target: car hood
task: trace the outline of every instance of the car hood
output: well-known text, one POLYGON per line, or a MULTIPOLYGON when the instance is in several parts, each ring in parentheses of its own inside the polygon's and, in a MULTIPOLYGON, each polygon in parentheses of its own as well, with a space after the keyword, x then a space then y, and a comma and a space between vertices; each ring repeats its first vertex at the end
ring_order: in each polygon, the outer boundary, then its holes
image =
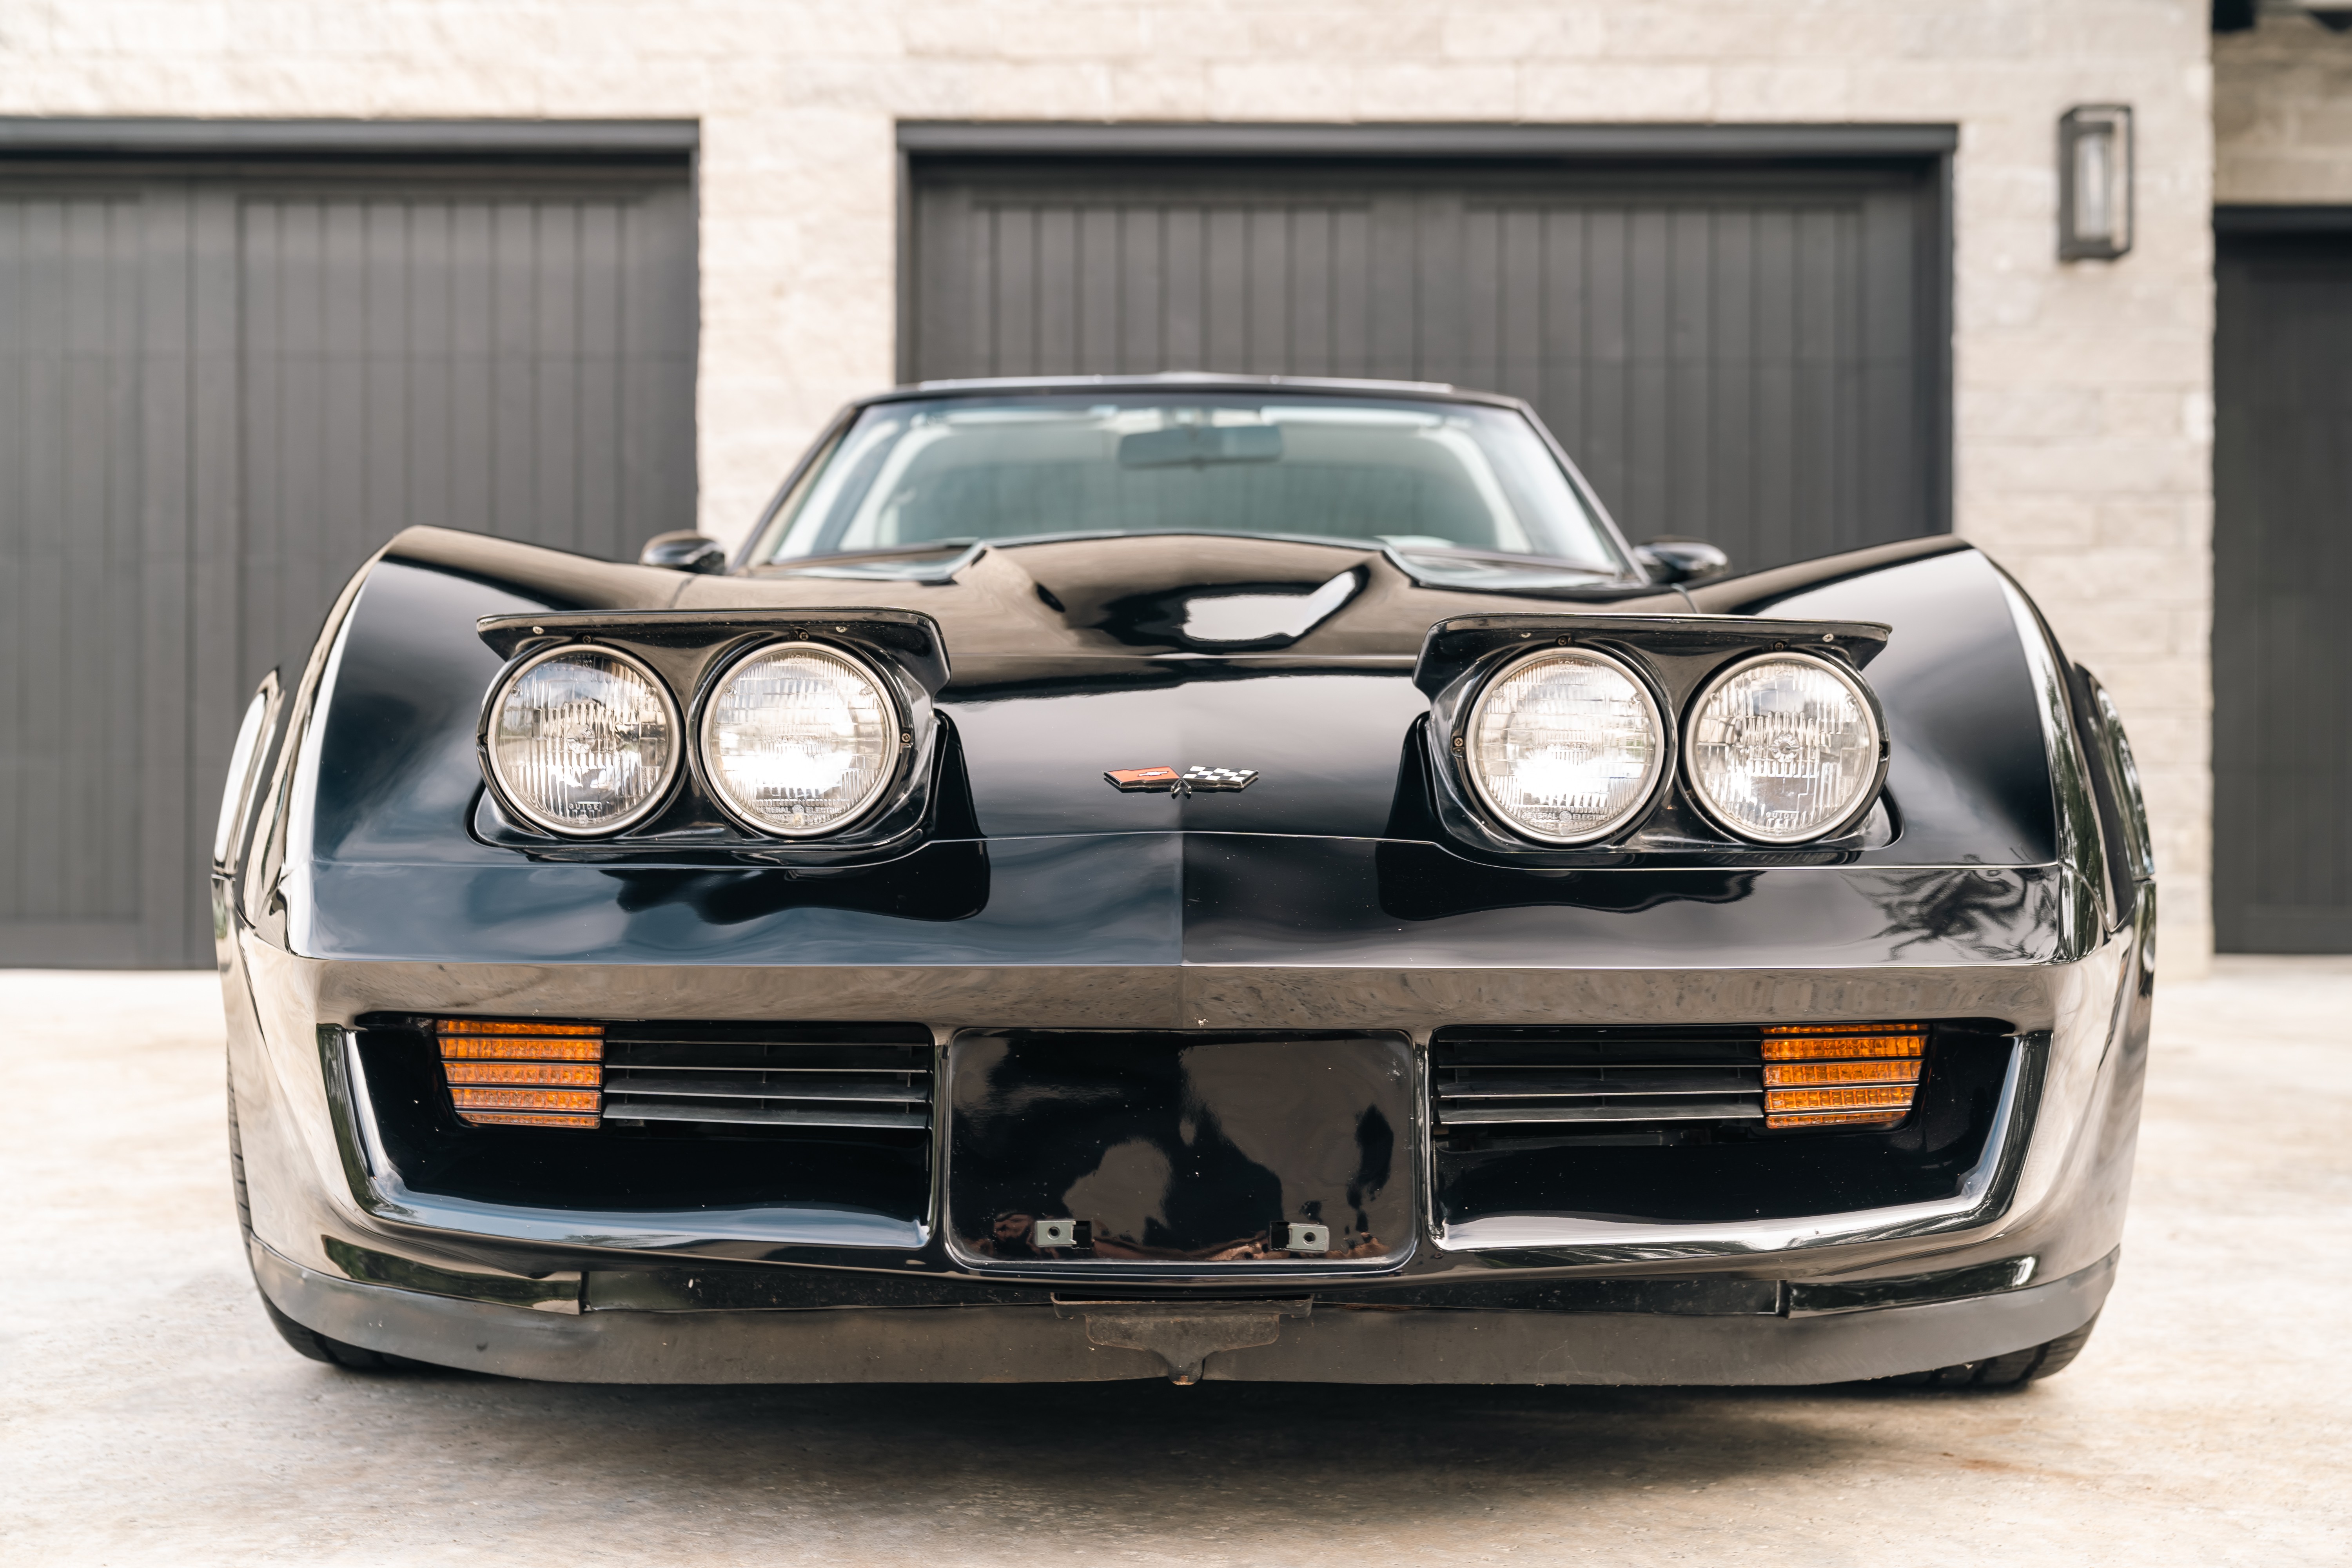
MULTIPOLYGON (((577 609, 792 611, 856 607, 919 610, 939 624, 952 671, 936 703, 979 838, 1200 832, 1364 838, 1428 836, 1412 805, 1422 764, 1415 731, 1429 704, 1410 676, 1429 626, 1450 616, 1507 611, 1688 613, 1680 592, 1570 599, 1423 587, 1381 552, 1337 545, 1192 535, 1072 541, 984 552, 941 582, 809 576, 688 576, 439 530, 409 530, 365 572, 332 658, 320 660, 309 841, 318 861, 508 864, 518 853, 475 832, 482 786, 474 742, 482 699, 503 663, 476 632, 479 617, 577 609), (1240 793, 1126 795, 1104 781, 1107 770, 1160 766, 1255 769, 1259 778, 1240 793)), ((1702 591, 1710 610, 1886 621, 1895 633, 1869 673, 1887 710, 1894 754, 1887 786, 1905 824, 1900 842, 1865 856, 1893 863, 2038 864, 2054 858, 2050 788, 2030 677, 1995 569, 1975 552, 1946 540, 1833 560, 1702 591)))

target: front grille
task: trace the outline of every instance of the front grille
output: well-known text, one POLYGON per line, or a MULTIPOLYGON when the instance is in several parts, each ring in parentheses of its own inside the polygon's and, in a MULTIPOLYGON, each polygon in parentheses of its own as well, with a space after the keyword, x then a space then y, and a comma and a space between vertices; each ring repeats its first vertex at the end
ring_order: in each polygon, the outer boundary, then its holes
POLYGON ((1624 1028, 1450 1028, 1438 1031, 1432 1043, 1433 1116, 1440 1135, 1538 1135, 1622 1130, 1657 1123, 1760 1121, 1765 1111, 1759 1030, 1716 1027, 1671 1030, 1624 1028))
POLYGON ((739 1134, 824 1129, 927 1136, 931 1125, 932 1055, 929 1030, 917 1025, 653 1023, 611 1024, 442 1018, 433 1024, 453 1110, 468 1124, 574 1129, 667 1127, 739 1134))
POLYGON ((478 1203, 593 1213, 804 1205, 898 1227, 868 1235, 915 1235, 931 1207, 933 1031, 919 1024, 447 1018, 404 1013, 362 1016, 352 1047, 383 1153, 409 1191, 478 1203))
POLYGON ((1925 1026, 1916 1025, 1664 1027, 1451 1028, 1438 1030, 1432 1040, 1432 1119, 1438 1137, 1451 1147, 1471 1147, 1564 1138, 1702 1133, 1709 1129, 1888 1128, 1901 1121, 1910 1109, 1924 1055, 1925 1026))
POLYGON ((932 1052, 929 1030, 908 1026, 811 1025, 614 1024, 604 1035, 603 1121, 609 1126, 697 1125, 714 1131, 831 1129, 925 1134, 931 1127, 932 1052))

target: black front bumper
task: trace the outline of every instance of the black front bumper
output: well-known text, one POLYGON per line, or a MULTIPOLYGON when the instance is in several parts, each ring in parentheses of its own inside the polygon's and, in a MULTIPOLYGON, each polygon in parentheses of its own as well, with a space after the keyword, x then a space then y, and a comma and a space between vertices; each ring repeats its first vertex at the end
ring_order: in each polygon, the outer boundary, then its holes
POLYGON ((471 1371, 554 1381, 635 1384, 1088 1382, 1144 1379, 1370 1384, 1807 1384, 1879 1378, 2010 1353, 2075 1331, 2099 1312, 2114 1279, 2114 1255, 2061 1279, 1979 1298, 1809 1314, 1711 1315, 1380 1308, 1280 1299, 1244 1303, 1135 1303, 1080 1300, 1021 1306, 803 1310, 536 1310, 369 1285, 300 1268, 256 1243, 252 1258, 259 1285, 285 1315, 319 1332, 372 1350, 471 1371))
MULTIPOLYGON (((289 1318, 337 1339, 439 1363, 587 1382, 1158 1377, 1176 1367, 1164 1347, 1203 1346, 1202 1374, 1280 1380, 1807 1383, 1910 1372, 2016 1351, 2081 1327, 2104 1297, 2128 1184, 2147 994, 2146 911, 2121 931, 1998 960, 1907 950, 1885 938, 1781 952, 1757 940, 1756 910, 1684 901, 1688 963, 1668 964, 1662 942, 1622 968, 1559 965, 1528 941, 1433 942, 1431 928, 1307 952, 1284 938, 1082 967, 974 961, 863 965, 829 952, 800 964, 528 961, 293 955, 246 931, 226 944, 235 1074, 254 1204, 257 1275, 289 1318), (390 1012, 548 1017, 936 1019, 940 1047, 972 1030, 1322 1032, 1391 1040, 1423 1064, 1432 1030, 1464 1020, 1717 1023, 1806 1017, 2002 1019, 2017 1044, 1979 1156, 1941 1198, 1704 1223, 1543 1209, 1449 1218, 1432 1186, 1434 1154, 1419 1088, 1391 1121, 1397 1215, 1367 1213, 1362 1258, 1255 1263, 1246 1274, 1171 1259, 1101 1265, 992 1255, 954 1235, 946 1121, 923 1198, 887 1216, 836 1204, 583 1210, 451 1198, 410 1188, 371 1131, 353 1043, 362 1020, 390 1012), (819 1280, 821 1287, 746 1307, 701 1289, 667 1297, 626 1284, 678 1273, 819 1280), (1872 1297, 1878 1282, 2031 1267, 2032 1276, 1951 1300, 1872 1297), (1807 1310, 1803 1291, 1855 1290, 1845 1311, 1807 1310), (1177 1333, 1188 1308, 1195 1318, 1265 1321, 1177 1333)), ((1802 898, 1843 898, 1842 872, 1800 870, 1802 898)))

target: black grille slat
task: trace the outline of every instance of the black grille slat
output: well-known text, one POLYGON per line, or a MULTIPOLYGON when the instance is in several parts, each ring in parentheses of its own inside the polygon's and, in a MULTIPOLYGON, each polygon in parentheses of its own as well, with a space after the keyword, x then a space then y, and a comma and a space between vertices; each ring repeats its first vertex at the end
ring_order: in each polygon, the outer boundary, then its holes
POLYGON ((1764 1114, 1759 1100, 1753 1102, 1726 1100, 1533 1106, 1509 1110, 1482 1106, 1444 1112, 1444 1123, 1454 1126, 1545 1126, 1561 1123, 1760 1120, 1764 1114))
POLYGON ((814 1071, 885 1071, 929 1073, 930 1049, 890 1045, 875 1046, 833 1041, 767 1042, 625 1039, 607 1037, 605 1061, 613 1067, 634 1068, 814 1071))
POLYGON ((1742 1039, 1672 1034, 1647 1038, 1616 1031, 1585 1037, 1535 1039, 1478 1037, 1455 1041, 1444 1040, 1442 1031, 1435 1047, 1441 1059, 1487 1067, 1525 1066, 1587 1067, 1673 1065, 1742 1065, 1759 1062, 1760 1033, 1750 1028, 1742 1039))
POLYGON ((749 1100, 680 1103, 653 1100, 605 1106, 605 1120, 704 1123, 717 1125, 927 1131, 929 1125, 929 1110, 902 1112, 782 1105, 749 1100))
POLYGON ((658 1074, 633 1071, 607 1075, 604 1087, 607 1095, 646 1095, 706 1098, 744 1098, 793 1100, 889 1101, 928 1104, 929 1098, 929 1083, 914 1084, 903 1080, 861 1082, 845 1079, 836 1073, 794 1075, 774 1072, 748 1073, 723 1069, 669 1069, 658 1074))
POLYGON ((1649 1066, 1634 1068, 1577 1067, 1534 1076, 1518 1065, 1507 1069, 1509 1077, 1483 1077, 1486 1069, 1474 1067, 1455 1069, 1468 1075, 1440 1087, 1441 1097, 1447 1100, 1611 1096, 1631 1094, 1686 1095, 1758 1093, 1762 1089, 1760 1067, 1742 1070, 1708 1064, 1687 1068, 1649 1066))
POLYGON ((1436 1131, 1487 1144, 1518 1139, 1573 1136, 1580 1130, 1614 1134, 1645 1124, 1749 1124, 1766 1114, 1759 1029, 1752 1027, 1696 1028, 1440 1029, 1432 1041, 1432 1107, 1436 1131))
POLYGON ((711 1024, 610 1025, 605 1037, 604 1119, 608 1125, 695 1125, 739 1135, 822 1129, 927 1134, 932 1126, 933 1055, 928 1030, 917 1026, 711 1024))

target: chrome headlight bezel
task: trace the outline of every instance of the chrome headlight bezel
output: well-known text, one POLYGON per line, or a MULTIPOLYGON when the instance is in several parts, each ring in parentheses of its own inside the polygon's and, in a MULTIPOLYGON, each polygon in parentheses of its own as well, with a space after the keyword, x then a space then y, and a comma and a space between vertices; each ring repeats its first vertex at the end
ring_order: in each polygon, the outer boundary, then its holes
POLYGON ((901 793, 898 786, 910 752, 911 724, 905 695, 886 671, 845 647, 803 637, 782 637, 756 640, 717 661, 696 703, 692 746, 693 766, 702 794, 730 823, 760 837, 802 842, 836 837, 853 830, 901 793), (788 653, 813 654, 852 670, 874 690, 887 718, 883 727, 884 752, 873 781, 856 805, 824 825, 795 828, 769 822, 743 809, 733 797, 715 763, 715 729, 719 700, 730 682, 756 659, 788 653))
POLYGON ((1795 648, 1775 649, 1732 660, 1699 686, 1685 706, 1681 723, 1681 783, 1695 809, 1713 826, 1739 842, 1771 848, 1799 847, 1833 838, 1852 831, 1867 817, 1881 797, 1890 761, 1890 748, 1884 713, 1868 682, 1854 669, 1837 659, 1795 648), (1697 751, 1695 733, 1710 702, 1726 684, 1769 662, 1796 664, 1826 672, 1850 693, 1869 729, 1874 755, 1870 775, 1847 812, 1820 826, 1792 835, 1769 835, 1741 824, 1710 799, 1696 773, 1697 751))
POLYGON ((572 840, 602 839, 620 835, 656 816, 672 800, 684 770, 688 741, 682 710, 667 682, 643 658, 604 642, 582 640, 558 643, 515 660, 492 683, 478 725, 478 751, 485 781, 502 810, 541 832, 572 840), (499 766, 491 734, 508 696, 520 680, 543 664, 583 654, 593 654, 630 668, 648 685, 661 705, 672 741, 656 785, 628 813, 588 826, 547 815, 524 802, 508 782, 499 766))
POLYGON ((1634 661, 1593 646, 1570 643, 1536 649, 1501 663, 1483 681, 1456 732, 1461 768, 1490 821, 1502 830, 1536 844, 1557 847, 1577 847, 1609 842, 1634 830, 1657 806, 1676 766, 1677 726, 1668 721, 1666 706, 1647 672, 1634 661), (1497 801, 1479 763, 1477 736, 1492 699, 1512 678, 1542 664, 1570 662, 1597 664, 1623 677, 1640 697, 1655 742, 1641 784, 1626 807, 1596 827, 1573 835, 1548 834, 1519 822, 1497 801))

